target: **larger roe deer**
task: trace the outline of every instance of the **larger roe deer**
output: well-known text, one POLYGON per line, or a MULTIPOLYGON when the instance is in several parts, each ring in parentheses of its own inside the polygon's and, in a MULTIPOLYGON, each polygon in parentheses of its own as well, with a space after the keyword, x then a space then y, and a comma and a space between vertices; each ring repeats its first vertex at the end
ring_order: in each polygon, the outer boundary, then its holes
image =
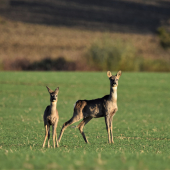
POLYGON ((114 76, 112 75, 110 71, 108 71, 107 74, 108 78, 109 76, 110 84, 110 94, 105 96, 104 97, 92 100, 78 100, 75 104, 73 116, 71 119, 64 123, 60 133, 58 140, 59 143, 61 139, 65 129, 70 125, 80 120, 81 119, 83 119, 78 126, 79 129, 86 143, 88 143, 88 141, 83 131, 83 127, 93 118, 105 117, 106 128, 108 133, 108 142, 110 143, 114 143, 113 139, 112 126, 112 121, 113 117, 117 111, 118 110, 117 103, 117 91, 118 81, 121 75, 121 71, 117 71, 119 72, 114 76))
POLYGON ((59 87, 56 88, 55 91, 51 90, 50 88, 46 86, 48 91, 50 95, 50 99, 51 105, 48 105, 45 110, 44 113, 43 120, 44 118, 45 134, 45 138, 43 144, 43 148, 45 145, 45 143, 48 135, 48 147, 50 147, 49 143, 50 135, 50 126, 52 125, 53 141, 53 146, 55 149, 55 141, 56 139, 56 144, 57 148, 59 146, 58 144, 56 130, 59 118, 58 112, 56 108, 57 106, 58 97, 59 87))

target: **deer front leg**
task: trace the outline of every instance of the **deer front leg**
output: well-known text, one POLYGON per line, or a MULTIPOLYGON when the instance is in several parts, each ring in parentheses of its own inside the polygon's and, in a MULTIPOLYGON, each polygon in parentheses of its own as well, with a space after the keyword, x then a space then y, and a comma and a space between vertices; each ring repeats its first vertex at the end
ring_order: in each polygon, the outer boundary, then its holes
POLYGON ((48 137, 48 149, 50 146, 50 125, 47 125, 48 137))
POLYGON ((55 149, 55 140, 56 142, 56 147, 59 147, 58 143, 56 130, 58 121, 56 121, 53 127, 53 145, 55 149))
POLYGON ((56 147, 60 147, 59 146, 57 138, 56 127, 54 127, 54 128, 53 132, 54 130, 53 137, 53 146, 55 149, 55 140, 56 142, 56 147))
POLYGON ((83 137, 86 143, 89 143, 83 131, 83 127, 93 118, 91 117, 86 117, 88 118, 84 118, 78 126, 79 130, 83 137))
POLYGON ((53 140, 53 146, 55 149, 55 144, 56 134, 55 129, 56 131, 55 126, 52 126, 52 130, 53 140))
POLYGON ((59 146, 57 138, 57 133, 56 135, 56 147, 60 147, 59 146))
POLYGON ((43 148, 45 146, 46 138, 47 140, 48 132, 47 125, 45 125, 45 138, 43 144, 43 148))
POLYGON ((112 127, 112 123, 113 117, 114 116, 110 117, 109 121, 110 127, 111 140, 111 143, 114 143, 113 136, 112 127))
POLYGON ((57 134, 56 130, 57 128, 58 120, 56 120, 55 127, 55 137, 56 143, 56 147, 60 147, 59 146, 57 138, 57 134))
POLYGON ((107 116, 105 117, 106 129, 108 133, 108 142, 111 143, 110 136, 110 126, 109 117, 107 116))

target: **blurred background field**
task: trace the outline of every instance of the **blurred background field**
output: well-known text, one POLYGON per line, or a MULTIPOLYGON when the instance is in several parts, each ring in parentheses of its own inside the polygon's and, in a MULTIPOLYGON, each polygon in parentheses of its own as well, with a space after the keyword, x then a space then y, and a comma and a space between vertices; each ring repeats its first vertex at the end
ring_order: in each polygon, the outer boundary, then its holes
POLYGON ((145 1, 139 0, 101 1, 65 0, 16 0, 0 0, 0 70, 51 70, 92 71, 105 70, 109 69, 114 70, 120 69, 126 71, 170 71, 170 0, 153 0, 145 1))
MULTIPOLYGON (((170 101, 169 91, 170 77, 170 73, 132 73, 122 72, 119 82, 118 91, 118 106, 119 110, 113 118, 113 128, 114 144, 108 144, 108 137, 104 118, 93 119, 83 128, 90 144, 85 143, 79 131, 76 127, 80 121, 68 127, 65 131, 61 140, 59 148, 42 148, 45 133, 43 121, 43 113, 47 105, 50 105, 50 98, 47 90, 45 86, 48 85, 52 90, 59 86, 60 88, 57 107, 59 112, 59 121, 57 129, 58 137, 63 124, 72 117, 74 104, 79 99, 92 99, 101 97, 110 93, 109 80, 105 72, 29 72, 0 72, 0 161, 1 169, 49 169, 66 170, 64 169, 81 170, 87 169, 94 170, 105 170, 109 169, 118 170, 163 170, 170 170, 170 119, 169 115, 170 109, 169 105, 170 101)), ((50 143, 52 147, 52 137, 50 143)), ((116 72, 111 73, 116 75, 116 72)))

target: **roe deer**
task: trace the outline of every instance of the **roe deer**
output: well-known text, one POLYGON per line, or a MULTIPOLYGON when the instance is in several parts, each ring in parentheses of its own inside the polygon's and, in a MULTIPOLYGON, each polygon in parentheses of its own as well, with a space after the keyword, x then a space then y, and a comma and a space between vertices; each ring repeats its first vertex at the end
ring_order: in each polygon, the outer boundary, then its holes
POLYGON ((108 142, 111 143, 111 142, 114 143, 113 139, 112 128, 112 121, 113 117, 118 109, 117 104, 117 91, 118 81, 121 75, 121 71, 117 71, 119 72, 114 76, 113 77, 110 71, 108 71, 107 74, 108 78, 109 76, 110 84, 110 94, 105 96, 104 97, 92 100, 79 100, 75 103, 73 116, 71 119, 64 123, 60 133, 58 140, 59 143, 61 139, 64 131, 68 126, 78 121, 83 118, 83 119, 78 126, 79 130, 83 137, 86 143, 88 143, 88 141, 83 131, 83 127, 93 118, 105 117, 106 128, 108 133, 108 142), (111 138, 110 140, 110 136, 111 134, 111 138))
POLYGON ((50 88, 46 86, 48 91, 50 95, 50 99, 51 105, 48 105, 45 110, 44 113, 43 120, 44 118, 45 134, 45 138, 43 144, 43 148, 45 145, 45 143, 48 135, 48 147, 50 147, 49 143, 50 135, 50 126, 52 125, 53 141, 53 146, 55 149, 55 141, 56 139, 56 144, 57 148, 59 146, 58 144, 56 130, 59 118, 58 112, 56 108, 57 104, 59 88, 58 86, 55 90, 56 91, 51 90, 50 88))

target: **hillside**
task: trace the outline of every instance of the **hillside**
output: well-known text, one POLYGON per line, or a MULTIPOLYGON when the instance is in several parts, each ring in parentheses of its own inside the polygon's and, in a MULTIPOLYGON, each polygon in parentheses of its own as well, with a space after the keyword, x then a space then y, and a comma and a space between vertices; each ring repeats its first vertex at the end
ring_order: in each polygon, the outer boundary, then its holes
POLYGON ((0 15, 12 20, 25 22, 32 23, 50 25, 59 26, 63 26, 81 28, 93 30, 97 30, 117 32, 121 32, 146 33, 155 32, 156 29, 163 24, 167 24, 170 17, 170 0, 152 0, 148 1, 138 0, 109 0, 105 1, 89 0, 29 0, 5 0, 10 2, 4 7, 0 7, 0 15))
POLYGON ((68 61, 77 61, 81 64, 78 70, 87 70, 88 68, 81 65, 82 62, 84 65, 83 57, 88 49, 94 41, 98 41, 103 37, 109 37, 114 40, 119 39, 124 42, 132 44, 137 51, 138 55, 147 58, 158 58, 165 59, 170 58, 170 50, 164 50, 160 45, 158 36, 155 34, 158 27, 162 26, 168 26, 170 15, 170 1, 159 1, 154 0, 146 1, 139 0, 113 1, 94 1, 73 0, 69 1, 65 0, 61 1, 49 0, 2 0, 0 6, 0 69, 3 70, 20 69, 16 63, 20 63, 23 64, 29 62, 40 61, 46 58, 54 59, 62 57, 68 61))

